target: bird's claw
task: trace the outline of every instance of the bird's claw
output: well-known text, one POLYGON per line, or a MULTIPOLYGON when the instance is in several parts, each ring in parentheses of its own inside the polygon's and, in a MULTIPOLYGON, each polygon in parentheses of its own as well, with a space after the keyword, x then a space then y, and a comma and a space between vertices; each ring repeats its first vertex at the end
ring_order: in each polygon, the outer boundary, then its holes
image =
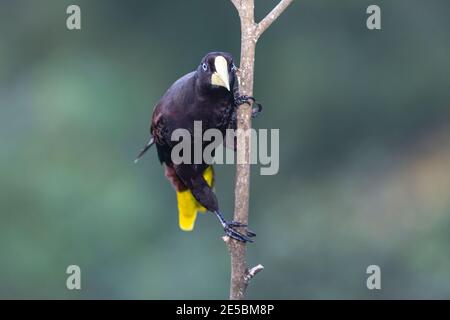
POLYGON ((224 227, 224 230, 227 236, 234 239, 245 243, 246 242, 252 242, 254 241, 250 238, 256 236, 256 234, 252 231, 247 229, 245 232, 246 234, 241 233, 234 229, 235 228, 244 228, 248 226, 246 225, 236 221, 230 221, 232 222, 227 222, 224 227))
POLYGON ((245 103, 256 106, 252 108, 252 118, 253 118, 257 117, 262 110, 263 108, 261 104, 257 102, 256 101, 254 97, 245 95, 241 95, 243 96, 238 96, 234 101, 236 107, 238 107, 243 104, 245 103))
POLYGON ((245 103, 249 104, 250 105, 256 101, 254 97, 249 96, 245 95, 243 95, 235 98, 234 102, 236 107, 237 107, 245 103))
POLYGON ((249 229, 247 229, 246 232, 248 237, 255 237, 256 235, 256 233, 255 233, 249 229))
POLYGON ((261 104, 255 101, 253 105, 256 105, 256 107, 253 107, 252 110, 252 118, 256 118, 261 112, 263 108, 261 104))
POLYGON ((247 227, 247 224, 243 224, 237 221, 233 221, 235 220, 229 222, 226 224, 230 227, 247 227))
POLYGON ((256 236, 256 233, 255 233, 251 230, 246 227, 248 226, 247 224, 243 224, 237 221, 233 221, 235 220, 228 222, 228 226, 233 228, 236 227, 246 228, 246 230, 247 236, 252 237, 256 236))

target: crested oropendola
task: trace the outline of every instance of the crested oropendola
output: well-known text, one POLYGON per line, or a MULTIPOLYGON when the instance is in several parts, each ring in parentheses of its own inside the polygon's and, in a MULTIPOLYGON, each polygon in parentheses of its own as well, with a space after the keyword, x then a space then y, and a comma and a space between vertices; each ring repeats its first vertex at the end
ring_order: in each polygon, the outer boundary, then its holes
MULTIPOLYGON (((155 143, 159 159, 165 167, 165 175, 176 190, 179 215, 179 225, 182 230, 189 231, 193 230, 198 210, 203 213, 207 210, 215 213, 228 236, 237 240, 245 242, 252 242, 251 238, 256 234, 246 228, 245 234, 235 229, 247 226, 236 221, 226 221, 221 213, 216 196, 213 191, 214 179, 214 172, 210 164, 203 162, 199 164, 188 163, 174 164, 171 158, 171 152, 176 142, 171 140, 172 132, 179 128, 185 129, 192 133, 194 126, 194 121, 202 121, 202 129, 216 128, 225 135, 226 129, 236 129, 236 110, 238 106, 245 102, 255 101, 252 97, 238 95, 238 86, 236 73, 237 69, 230 54, 225 52, 211 52, 204 57, 196 70, 183 76, 174 83, 161 98, 154 108, 150 129, 151 137, 149 142, 140 153, 136 161, 155 143)), ((258 106, 252 112, 253 117, 263 109, 260 104, 254 104, 258 106)))

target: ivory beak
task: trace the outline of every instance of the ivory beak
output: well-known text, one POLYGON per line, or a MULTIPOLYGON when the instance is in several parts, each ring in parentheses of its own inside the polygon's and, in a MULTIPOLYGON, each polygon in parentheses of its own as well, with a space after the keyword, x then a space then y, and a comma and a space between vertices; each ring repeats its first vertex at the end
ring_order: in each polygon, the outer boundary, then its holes
POLYGON ((228 69, 228 64, 226 60, 223 56, 217 56, 215 59, 214 63, 215 67, 216 70, 211 77, 211 84, 220 86, 225 87, 229 92, 230 90, 229 78, 228 69))

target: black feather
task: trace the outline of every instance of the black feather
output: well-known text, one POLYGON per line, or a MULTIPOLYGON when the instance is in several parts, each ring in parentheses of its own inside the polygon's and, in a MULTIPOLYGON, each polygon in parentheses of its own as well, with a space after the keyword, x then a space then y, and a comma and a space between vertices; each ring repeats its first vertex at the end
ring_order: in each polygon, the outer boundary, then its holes
POLYGON ((149 141, 146 145, 140 152, 136 159, 134 161, 136 164, 140 159, 150 148, 154 143, 154 139, 152 136, 149 141))

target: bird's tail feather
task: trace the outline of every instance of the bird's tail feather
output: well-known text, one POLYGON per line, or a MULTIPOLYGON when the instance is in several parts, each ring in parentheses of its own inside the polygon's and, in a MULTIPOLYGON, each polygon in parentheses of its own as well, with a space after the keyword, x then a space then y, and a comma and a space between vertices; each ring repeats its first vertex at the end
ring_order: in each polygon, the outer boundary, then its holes
MULTIPOLYGON (((196 218, 197 216, 197 212, 205 212, 208 210, 200 204, 194 197, 189 189, 177 192, 177 197, 179 216, 179 226, 181 230, 186 231, 192 231, 194 227, 196 218)), ((214 179, 214 172, 212 166, 208 166, 203 173, 204 178, 210 187, 214 186, 213 185, 214 179)))
POLYGON ((154 139, 152 136, 149 141, 146 145, 140 152, 137 157, 134 161, 136 164, 140 159, 150 148, 154 143, 154 139))

